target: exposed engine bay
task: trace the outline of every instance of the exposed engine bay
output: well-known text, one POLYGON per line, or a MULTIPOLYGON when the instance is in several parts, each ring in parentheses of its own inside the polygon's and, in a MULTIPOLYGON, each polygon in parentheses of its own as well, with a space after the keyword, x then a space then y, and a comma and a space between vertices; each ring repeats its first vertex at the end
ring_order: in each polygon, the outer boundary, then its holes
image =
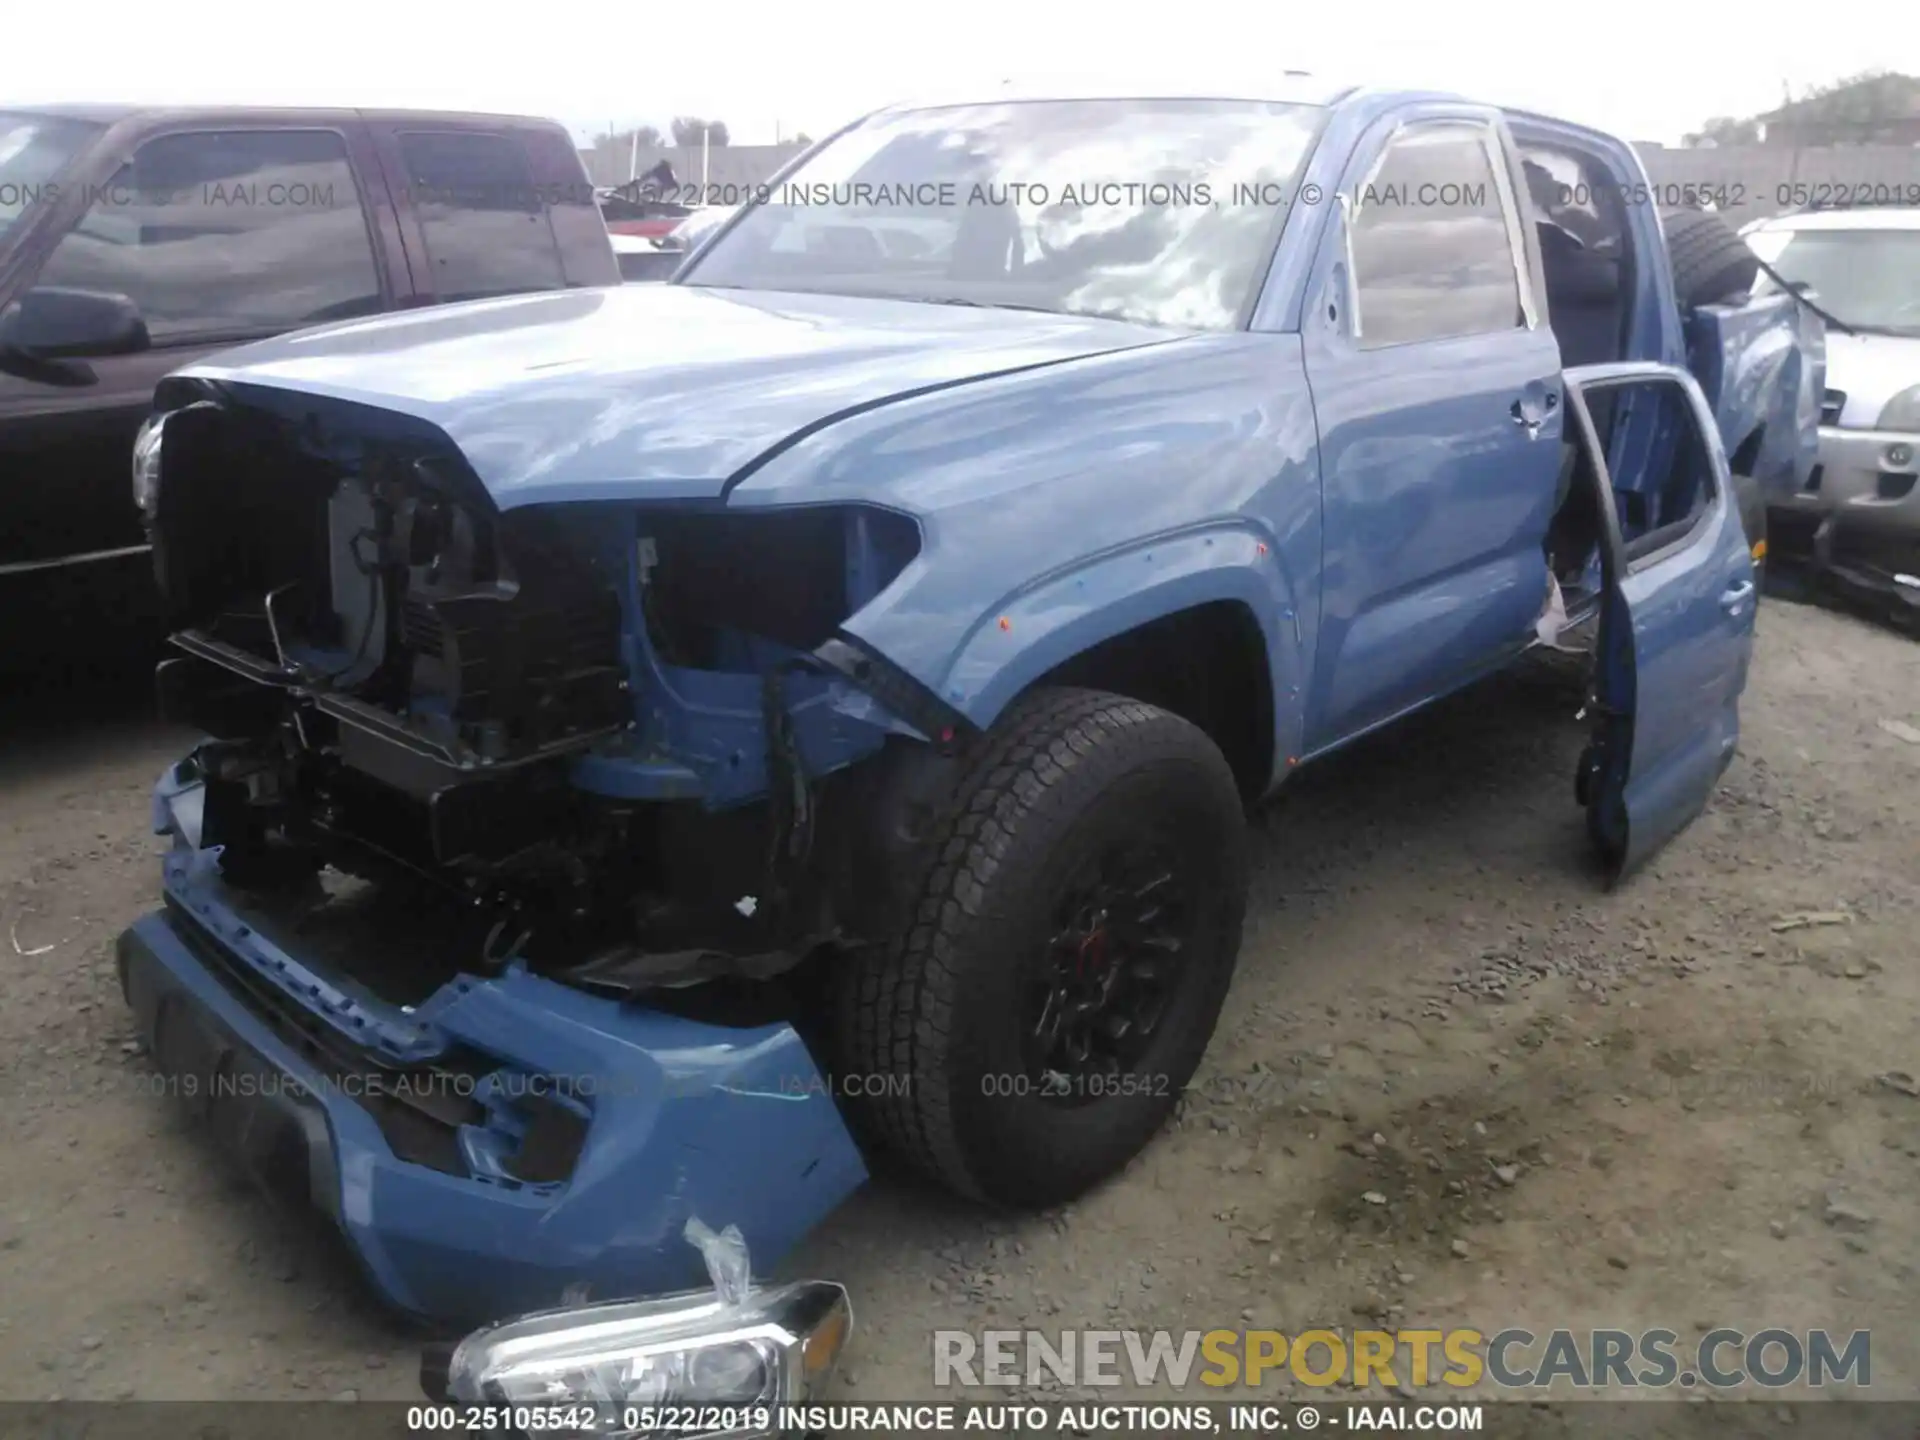
POLYGON ((217 847, 227 882, 291 911, 327 904, 327 875, 418 890, 429 912, 444 905, 450 965, 486 974, 516 963, 589 987, 623 993, 776 975, 869 927, 875 872, 896 829, 879 794, 900 791, 954 738, 955 719, 925 691, 839 632, 840 623, 898 575, 919 547, 913 521, 872 507, 829 506, 731 513, 721 506, 498 509, 458 452, 428 425, 365 407, 282 394, 276 404, 200 381, 167 413, 163 456, 149 511, 157 573, 180 654, 159 669, 163 712, 209 735, 181 773, 205 785, 201 848, 217 847))

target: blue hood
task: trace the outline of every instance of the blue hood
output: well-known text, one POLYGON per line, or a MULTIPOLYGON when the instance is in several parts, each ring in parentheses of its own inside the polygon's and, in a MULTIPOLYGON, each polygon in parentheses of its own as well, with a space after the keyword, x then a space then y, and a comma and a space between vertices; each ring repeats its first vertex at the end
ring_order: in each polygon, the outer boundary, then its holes
POLYGON ((502 509, 538 501, 715 497, 734 476, 795 435, 898 397, 994 375, 1168 341, 1176 332, 1093 318, 876 299, 659 285, 568 291, 433 308, 299 332, 219 354, 182 375, 377 406, 434 425, 460 449, 502 509))

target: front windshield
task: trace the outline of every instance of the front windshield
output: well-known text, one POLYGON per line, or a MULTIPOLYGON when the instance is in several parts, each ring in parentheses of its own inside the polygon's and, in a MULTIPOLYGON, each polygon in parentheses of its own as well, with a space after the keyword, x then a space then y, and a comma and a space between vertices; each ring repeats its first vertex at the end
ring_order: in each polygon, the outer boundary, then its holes
MULTIPOLYGON (((1791 283, 1804 285, 1812 301, 1831 315, 1858 330, 1920 337, 1920 230, 1873 229, 1760 231, 1749 237, 1757 254, 1791 283)), ((1762 292, 1777 290, 1779 286, 1762 273, 1762 292)))
POLYGON ((96 124, 68 119, 0 111, 0 241, 4 241, 28 208, 36 202, 57 197, 58 178, 68 163, 102 128, 96 124))
POLYGON ((1233 328, 1255 289, 1322 113, 1317 107, 1246 101, 1178 100, 1078 100, 1004 103, 890 112, 849 129, 780 183, 696 261, 682 283, 1039 309, 1201 329, 1233 328))

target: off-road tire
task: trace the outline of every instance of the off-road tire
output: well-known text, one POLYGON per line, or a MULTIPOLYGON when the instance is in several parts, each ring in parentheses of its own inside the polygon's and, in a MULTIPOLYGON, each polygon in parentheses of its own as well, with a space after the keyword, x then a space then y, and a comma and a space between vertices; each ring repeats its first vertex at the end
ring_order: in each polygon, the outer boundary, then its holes
POLYGON ((863 1082, 852 1087, 862 1132, 919 1171, 969 1198, 1016 1207, 1042 1207, 1068 1200, 1123 1167, 1159 1130, 1203 1057, 1229 986, 1240 943, 1247 885, 1247 829, 1234 775, 1218 747, 1197 726, 1156 707, 1104 692, 1047 688, 1022 698, 980 741, 938 823, 895 940, 845 957, 836 977, 835 1026, 841 1065, 863 1082), (1070 1107, 1051 1102, 1020 1069, 1022 987, 1046 951, 1047 929, 1071 873, 1117 834, 1145 835, 1183 857, 1182 877, 1199 877, 1194 932, 1184 941, 1173 991, 1127 1086, 1070 1107))
POLYGON ((1747 294, 1759 272, 1758 258, 1737 231, 1715 212, 1686 209, 1661 211, 1662 226, 1667 244, 1678 305, 1682 310, 1747 294))

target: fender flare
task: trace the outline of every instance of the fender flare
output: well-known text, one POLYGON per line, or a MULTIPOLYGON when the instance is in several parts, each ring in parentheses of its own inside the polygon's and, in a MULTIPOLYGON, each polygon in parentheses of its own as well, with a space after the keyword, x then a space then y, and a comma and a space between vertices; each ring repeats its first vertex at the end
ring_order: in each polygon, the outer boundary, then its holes
POLYGON ((1164 534, 1090 557, 1011 592, 979 615, 950 655, 934 688, 971 722, 985 729, 1020 694, 1055 667, 1097 644, 1171 614, 1218 601, 1246 605, 1263 636, 1273 694, 1276 770, 1298 753, 1304 714, 1302 700, 1310 626, 1300 612, 1297 592, 1281 562, 1278 547, 1250 522, 1235 519, 1164 534))

